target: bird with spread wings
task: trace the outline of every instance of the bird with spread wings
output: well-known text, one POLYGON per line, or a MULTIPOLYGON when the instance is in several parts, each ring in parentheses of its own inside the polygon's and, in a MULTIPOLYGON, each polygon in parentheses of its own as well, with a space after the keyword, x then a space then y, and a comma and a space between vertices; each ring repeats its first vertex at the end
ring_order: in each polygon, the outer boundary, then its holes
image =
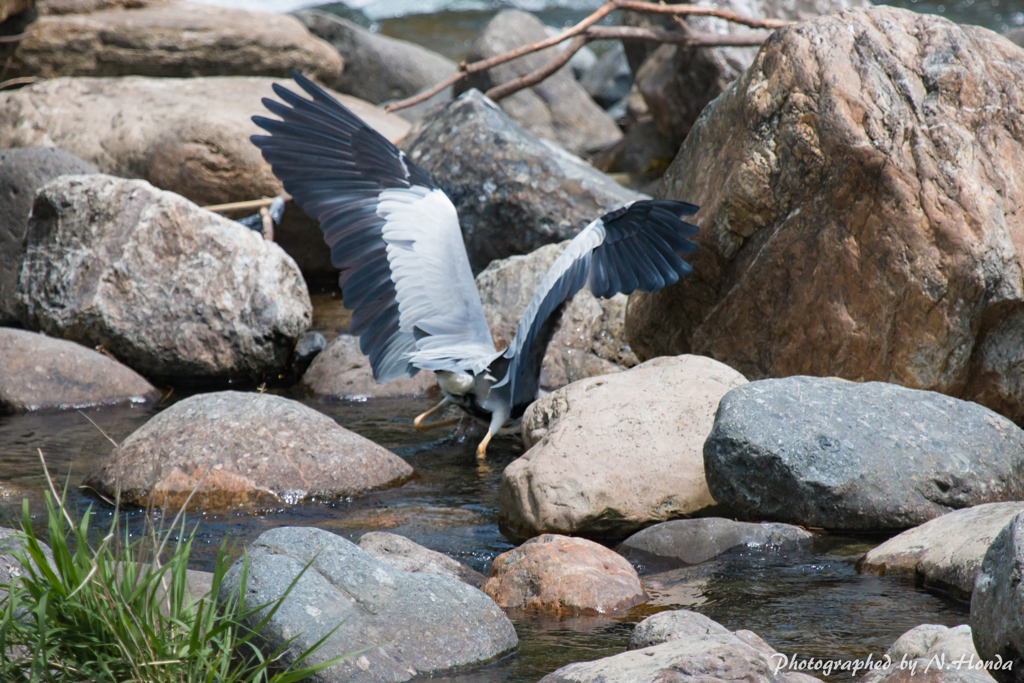
POLYGON ((637 290, 654 293, 692 270, 678 255, 693 253, 697 246, 687 238, 698 230, 679 216, 695 214, 697 207, 684 201, 638 200, 595 219, 573 238, 546 274, 522 316, 512 343, 500 352, 494 345, 465 249, 456 209, 444 192, 400 150, 310 80, 293 71, 292 76, 310 100, 275 83, 273 90, 283 102, 264 97, 263 104, 281 121, 254 115, 253 122, 270 134, 251 137, 297 204, 319 223, 337 269, 345 307, 352 311, 351 332, 359 337, 377 383, 412 376, 422 369, 435 372, 444 400, 413 421, 418 430, 448 425, 451 421, 428 423, 426 419, 450 403, 489 426, 476 454, 483 459, 490 440, 505 425, 520 420, 528 405, 537 398, 543 357, 567 301, 586 285, 599 298, 637 290))

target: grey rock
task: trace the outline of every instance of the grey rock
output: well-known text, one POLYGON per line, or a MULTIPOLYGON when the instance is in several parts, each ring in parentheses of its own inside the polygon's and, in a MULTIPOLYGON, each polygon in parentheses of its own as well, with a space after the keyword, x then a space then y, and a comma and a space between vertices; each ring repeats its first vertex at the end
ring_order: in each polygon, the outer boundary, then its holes
POLYGON ((401 378, 383 384, 377 383, 373 376, 368 357, 359 349, 359 338, 349 335, 341 335, 330 342, 324 350, 316 356, 302 378, 302 387, 314 396, 323 399, 346 400, 427 394, 436 384, 436 378, 433 372, 422 370, 411 378, 401 378))
POLYGON ((960 597, 967 598, 973 591, 977 575, 988 547, 997 534, 1018 514, 1024 510, 1024 501, 984 504, 949 513, 895 536, 867 553, 857 565, 858 571, 886 575, 908 576, 922 580, 925 585, 949 591, 960 597))
POLYGON ((1024 595, 1024 583, 1020 580, 1024 572, 1024 513, 1019 513, 1003 528, 989 546, 977 577, 971 600, 970 622, 974 645, 982 660, 996 660, 997 655, 1004 663, 1010 661, 1010 669, 999 668, 990 670, 991 675, 1002 683, 1020 683, 1024 678, 1024 595))
POLYGON ((528 132, 479 92, 471 89, 430 119, 425 119, 410 132, 405 147, 413 161, 426 171, 451 199, 457 208, 473 272, 480 272, 491 260, 530 252, 546 244, 560 242, 571 237, 602 214, 644 196, 623 187, 578 158, 528 132))
POLYGON ((386 532, 370 532, 363 535, 358 542, 358 546, 367 553, 400 571, 442 575, 457 579, 479 589, 487 577, 444 554, 424 547, 402 536, 386 532))
MULTIPOLYGON (((413 43, 373 33, 354 23, 338 16, 316 9, 305 9, 293 14, 315 35, 331 44, 344 59, 345 67, 339 78, 331 85, 339 92, 349 94, 375 104, 409 97, 435 84, 454 73, 457 65, 445 57, 413 43)), ((431 98, 416 111, 420 112, 433 105, 451 100, 453 95, 451 86, 431 98)), ((407 116, 407 110, 400 110, 398 115, 407 116)))
POLYGON ((620 544, 615 550, 628 559, 642 574, 660 572, 701 563, 730 551, 746 549, 756 552, 786 551, 810 547, 814 535, 799 527, 777 523, 748 523, 713 517, 694 519, 674 520, 657 524, 635 533, 620 544))
POLYGON ((831 529, 858 530, 904 529, 964 507, 1024 498, 1024 432, 1008 420, 975 403, 884 383, 853 383, 834 378, 795 377, 751 382, 723 396, 710 435, 704 445, 705 471, 711 493, 731 517, 792 522, 831 529))
POLYGON ((889 667, 872 670, 860 679, 860 683, 910 683, 923 680, 933 683, 993 683, 993 677, 979 667, 981 663, 972 641, 972 632, 970 626, 962 625, 951 628, 939 625, 922 624, 902 635, 886 652, 892 663, 889 667))
POLYGON ((279 373, 286 367, 295 345, 311 322, 311 305, 303 278, 294 262, 279 247, 237 223, 203 210, 178 195, 158 190, 146 182, 99 175, 60 177, 39 190, 28 230, 26 252, 17 290, 25 327, 104 349, 140 373, 174 383, 190 379, 214 381, 279 373))
POLYGON ((301 338, 296 346, 295 352, 297 357, 302 361, 311 362, 314 357, 326 348, 327 343, 323 335, 318 332, 312 331, 307 331, 301 338))
POLYGON ((15 292, 24 251, 24 244, 28 220, 36 190, 60 175, 99 173, 97 168, 73 155, 56 148, 36 147, 28 147, 17 149, 0 149, 0 325, 8 325, 17 321, 15 292))
POLYGON ((298 402, 273 395, 230 391, 192 396, 164 410, 124 440, 98 469, 88 476, 84 485, 112 498, 119 489, 122 504, 177 509, 189 501, 192 508, 206 509, 265 504, 279 505, 357 495, 401 484, 414 473, 405 461, 384 448, 336 424, 333 419, 298 402))
POLYGON ((1024 27, 1018 27, 1006 31, 1003 35, 1012 42, 1019 46, 1024 47, 1024 27))
POLYGON ((13 328, 0 328, 0 414, 42 410, 69 409, 103 405, 155 403, 159 396, 157 390, 139 374, 111 358, 79 344, 13 328))
POLYGON ((629 651, 662 644, 669 641, 690 638, 702 638, 709 635, 722 635, 731 633, 728 629, 711 619, 699 613, 687 610, 670 610, 647 617, 634 627, 629 644, 629 651))
MULTIPOLYGON (((520 91, 502 100, 500 106, 509 116, 538 137, 555 142, 571 152, 578 154, 613 143, 622 136, 616 125, 574 79, 569 69, 562 69, 535 86, 520 91)), ((544 25, 533 15, 517 10, 503 10, 489 22, 466 56, 468 63, 489 58, 526 44, 547 39, 544 25)), ((534 53, 467 77, 454 87, 456 96, 474 87, 485 93, 490 88, 512 80, 541 67, 554 58, 558 46, 534 53)))
MULTIPOLYGON (((25 570, 21 562, 15 555, 19 553, 28 556, 25 552, 26 546, 20 531, 0 526, 0 586, 9 585, 25 574, 25 570)), ((52 551, 48 545, 40 541, 41 548, 51 568, 55 568, 52 551)), ((0 600, 6 596, 6 590, 0 588, 0 600)), ((32 561, 33 566, 38 570, 38 566, 32 561)))
MULTIPOLYGON (((503 612, 482 592, 451 577, 399 571, 374 558, 340 536, 314 528, 283 527, 263 533, 248 549, 248 580, 245 599, 251 604, 263 604, 277 599, 307 563, 311 565, 260 634, 271 650, 280 646, 289 638, 298 637, 285 656, 285 663, 337 627, 318 652, 305 661, 310 664, 369 647, 363 654, 342 661, 317 675, 316 680, 323 683, 398 682, 418 676, 437 675, 458 667, 486 662, 517 646, 518 641, 513 626, 503 612)), ((242 562, 236 562, 229 570, 219 596, 223 598, 238 590, 242 562)))
MULTIPOLYGON (((679 145, 661 133, 652 119, 647 119, 639 122, 626 132, 622 140, 594 155, 593 162, 596 168, 611 173, 626 173, 635 176, 642 176, 649 180, 655 180, 664 174, 678 150, 679 145)), ((623 107, 627 106, 624 100, 623 107)))
POLYGON ((580 80, 580 84, 600 107, 607 109, 617 102, 627 97, 633 84, 633 75, 631 71, 621 42, 617 40, 611 48, 602 55, 580 80))

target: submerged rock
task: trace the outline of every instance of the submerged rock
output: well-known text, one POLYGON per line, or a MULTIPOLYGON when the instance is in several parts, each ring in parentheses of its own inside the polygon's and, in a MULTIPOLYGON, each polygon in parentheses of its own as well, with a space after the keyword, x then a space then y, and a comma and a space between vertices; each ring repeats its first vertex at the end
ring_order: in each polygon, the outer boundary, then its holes
POLYGON ((522 436, 530 450, 504 470, 499 491, 499 524, 519 537, 549 532, 621 537, 647 525, 694 512, 715 504, 705 480, 702 447, 711 428, 720 397, 746 380, 732 369, 706 357, 658 358, 624 372, 581 380, 545 396, 529 407, 522 421, 522 436))
POLYGON ((414 473, 405 461, 384 448, 337 425, 330 417, 292 400, 268 394, 226 391, 192 396, 164 410, 123 441, 103 466, 88 476, 85 485, 112 499, 120 488, 121 502, 129 505, 180 508, 192 493, 190 508, 206 509, 245 505, 296 503, 304 500, 333 499, 399 485, 414 473))
POLYGON ((313 395, 321 399, 344 400, 410 395, 425 395, 436 386, 436 378, 433 372, 422 370, 411 378, 402 378, 381 384, 374 379, 368 357, 359 349, 359 338, 349 335, 342 335, 335 338, 314 359, 302 378, 302 386, 313 395))
POLYGON ((858 571, 883 575, 907 576, 922 579, 925 585, 947 590, 960 597, 967 597, 973 592, 976 578, 989 545, 1002 529, 1018 514, 1024 510, 1024 501, 984 504, 949 513, 895 536, 867 553, 857 565, 858 571))
POLYGON ((811 547, 813 535, 800 527, 776 523, 748 523, 713 517, 695 519, 673 520, 648 527, 634 534, 621 543, 615 550, 633 564, 641 574, 659 572, 699 564, 727 552, 745 549, 758 553, 811 547))
MULTIPOLYGON (((486 662, 516 647, 518 640, 511 622, 490 598, 475 588, 450 577, 399 571, 376 559, 342 537, 314 528, 281 527, 264 533, 247 549, 248 567, 246 600, 257 606, 278 599, 308 562, 309 566, 280 608, 259 633, 270 651, 295 637, 294 645, 286 650, 283 662, 290 663, 301 652, 335 629, 317 652, 304 662, 308 665, 365 648, 365 653, 348 658, 316 675, 324 683, 379 683, 404 681, 417 676, 438 675, 460 667, 486 662)), ((239 560, 228 572, 220 593, 222 600, 238 590, 242 566, 239 560)), ((262 613, 248 620, 253 627, 262 613)))
POLYGON ((145 181, 98 175, 58 177, 39 191, 28 230, 26 253, 17 290, 25 327, 93 346, 99 345, 140 373, 175 383, 185 380, 223 380, 279 373, 285 369, 296 343, 310 325, 311 305, 305 283, 295 263, 280 248, 241 225, 201 209, 175 193, 160 191, 145 181))
MULTIPOLYGON (((622 136, 615 123, 590 97, 582 86, 574 80, 570 69, 563 68, 540 83, 511 95, 500 102, 501 109, 533 135, 556 143, 572 153, 579 154, 614 142, 622 136)), ((493 57, 524 45, 547 39, 547 32, 539 19, 526 12, 511 9, 499 12, 487 25, 467 53, 466 62, 472 62, 493 57)), ((530 54, 470 76, 456 84, 456 95, 473 88, 485 92, 492 87, 511 81, 543 66, 557 55, 558 46, 530 54)))
POLYGON ((426 548, 400 535, 386 532, 371 532, 363 535, 358 542, 358 546, 364 551, 400 571, 442 575, 452 577, 479 589, 486 579, 484 575, 468 567, 446 555, 426 548))
POLYGON ((98 352, 75 343, 17 329, 0 327, 0 414, 43 410, 79 408, 124 403, 153 403, 160 397, 157 390, 141 376, 129 368, 98 352))
POLYGON ((17 149, 0 149, 0 210, 0 326, 17 322, 16 287, 24 253, 24 245, 28 221, 36 190, 60 175, 99 173, 96 167, 60 149, 41 147, 28 147, 17 149))
POLYGON ((1021 579, 1024 572, 1024 512, 1016 516, 1000 531, 987 550, 976 580, 971 600, 970 624, 974 644, 981 659, 994 662, 998 656, 1003 664, 1000 668, 990 670, 991 675, 1002 683, 1019 683, 1024 666, 1024 585, 1021 579))
POLYGON ((131 75, 184 78, 202 76, 270 76, 287 78, 292 68, 329 85, 337 80, 342 71, 342 60, 332 46, 311 35, 296 19, 284 15, 182 2, 175 2, 138 8, 115 7, 86 14, 57 14, 41 17, 27 27, 14 52, 11 70, 21 76, 36 76, 46 79, 68 76, 117 77, 131 75))
POLYGON ((451 199, 457 209, 469 259, 475 273, 493 260, 531 252, 541 246, 570 238, 599 216, 643 196, 620 185, 573 155, 532 135, 478 91, 471 90, 414 128, 404 145, 412 160, 426 171, 451 199))
POLYGON ((515 609, 556 615, 601 614, 623 610, 647 600, 647 596, 636 572, 626 560, 603 546, 588 540, 556 535, 543 535, 530 540, 516 548, 500 555, 493 561, 490 576, 481 588, 504 609, 515 609))
POLYGON ((831 378, 793 377, 751 382, 723 396, 710 435, 704 445, 704 463, 710 492, 729 515, 742 519, 767 519, 841 530, 895 530, 915 526, 955 510, 992 502, 1024 499, 1024 432, 1008 420, 979 405, 931 392, 924 392, 878 382, 860 384, 831 378))
POLYGON ((693 275, 655 295, 633 293, 626 323, 631 345, 641 359, 685 352, 712 356, 753 379, 799 375, 836 376, 858 381, 881 380, 981 401, 1017 421, 1024 414, 1024 383, 1016 384, 1024 352, 1024 325, 1000 323, 1024 310, 1024 276, 1017 244, 1024 225, 1024 213, 1010 208, 1024 205, 1024 177, 1009 170, 1024 165, 1024 132, 1015 113, 1024 107, 1024 52, 988 30, 890 7, 880 6, 825 16, 776 31, 747 71, 703 112, 661 183, 661 198, 684 199, 701 206, 693 275), (984 348, 1003 349, 1007 355, 980 353, 984 348))

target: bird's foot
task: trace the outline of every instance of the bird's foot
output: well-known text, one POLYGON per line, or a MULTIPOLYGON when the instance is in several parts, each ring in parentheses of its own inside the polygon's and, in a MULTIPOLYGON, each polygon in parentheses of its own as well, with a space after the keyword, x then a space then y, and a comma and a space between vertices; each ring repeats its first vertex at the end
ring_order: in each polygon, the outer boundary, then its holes
POLYGON ((477 448, 477 459, 484 459, 486 456, 486 450, 489 443, 493 435, 493 433, 489 431, 484 438, 480 443, 477 448))

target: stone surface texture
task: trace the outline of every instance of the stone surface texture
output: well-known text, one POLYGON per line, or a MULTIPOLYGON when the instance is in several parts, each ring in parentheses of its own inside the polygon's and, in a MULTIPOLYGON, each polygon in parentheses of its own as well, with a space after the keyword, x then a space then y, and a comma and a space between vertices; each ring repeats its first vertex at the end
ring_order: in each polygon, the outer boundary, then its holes
POLYGON ((699 613, 682 609, 661 612, 646 618, 634 627, 629 644, 629 651, 662 644, 669 641, 690 638, 701 638, 711 635, 723 635, 731 633, 726 627, 699 613))
POLYGON ((302 378, 303 388, 315 396, 322 399, 345 400, 410 395, 426 395, 436 384, 436 378, 433 372, 422 370, 411 378, 402 378, 382 384, 377 383, 373 376, 368 357, 359 349, 359 338, 349 335, 340 335, 330 342, 325 349, 316 356, 302 378))
POLYGON ((0 328, 0 413, 14 413, 41 410, 66 409, 125 403, 154 403, 159 397, 157 390, 139 374, 105 355, 75 343, 13 328, 0 328))
POLYGON ((35 4, 34 0, 0 0, 0 22, 1 22, 12 16, 28 10, 35 4))
POLYGON ((203 76, 269 76, 287 78, 292 68, 329 85, 338 80, 343 68, 342 59, 330 45, 312 35, 294 18, 285 15, 180 2, 135 9, 116 8, 85 14, 45 15, 28 26, 14 53, 13 72, 21 76, 35 76, 46 79, 69 76, 112 77, 131 75, 184 78, 203 76))
POLYGON ((625 559, 601 545, 585 539, 549 534, 536 537, 518 547, 495 558, 489 577, 481 588, 502 608, 564 616, 604 614, 623 610, 647 600, 647 596, 636 572, 625 559))
POLYGON ((701 205, 693 274, 682 283, 653 295, 633 294, 626 323, 631 345, 641 358, 686 352, 712 356, 753 379, 792 375, 837 376, 858 381, 882 380, 978 401, 1017 421, 1024 417, 1024 383, 1018 382, 1024 357, 1024 285, 1020 253, 1024 240, 1024 178, 1010 170, 1024 166, 1024 128, 1017 113, 1024 108, 1024 51, 987 30, 888 6, 828 15, 777 31, 745 73, 705 109, 664 178, 659 195, 701 205))
POLYGON ((860 683, 911 683, 916 680, 928 683, 993 683, 993 677, 978 667, 980 662, 972 640, 972 633, 969 625, 961 625, 952 628, 940 625, 922 624, 903 634, 886 653, 893 663, 888 667, 874 670, 860 678, 860 683))
POLYGON ((452 577, 479 589, 486 579, 484 575, 442 553, 428 549, 400 535, 386 532, 370 532, 363 535, 357 543, 360 548, 377 559, 400 571, 442 575, 452 577))
POLYGON ((899 575, 922 579, 925 585, 949 591, 960 597, 967 597, 972 593, 977 575, 989 545, 1002 529, 1018 514, 1024 510, 1024 501, 985 504, 949 513, 895 536, 867 553, 858 564, 858 571, 886 575, 899 575))
POLYGON ((0 149, 0 325, 9 324, 17 321, 17 308, 15 295, 20 267, 24 253, 24 244, 28 221, 36 190, 60 175, 99 173, 96 167, 62 150, 43 147, 27 147, 18 149, 0 149))
POLYGON ((653 525, 634 534, 621 543, 615 550, 633 564, 641 574, 653 573, 699 564, 728 552, 746 550, 757 553, 767 553, 780 550, 784 551, 810 547, 814 535, 800 527, 777 523, 749 523, 714 517, 674 520, 653 525))
POLYGON ((974 644, 978 654, 984 660, 995 660, 997 655, 1005 662, 1012 661, 1011 670, 993 669, 991 675, 1002 683, 1019 683, 1024 665, 1024 582, 1020 581, 1024 573, 1024 512, 1014 517, 999 533, 990 545, 982 563, 971 598, 970 624, 974 644))
MULTIPOLYGON (((272 83, 298 90, 290 80, 258 77, 150 78, 131 76, 120 78, 54 78, 16 90, 0 92, 0 147, 57 146, 97 166, 102 172, 122 177, 143 179, 164 190, 175 192, 202 206, 241 201, 280 194, 284 189, 249 138, 265 132, 250 121, 253 114, 270 115, 259 100, 273 96, 272 83), (123 115, 124 102, 131 102, 132 117, 123 115)), ((331 281, 338 277, 317 224, 291 202, 287 203, 281 224, 275 227, 275 241, 296 260, 306 278, 331 281)), ((409 123, 357 98, 337 94, 339 100, 385 137, 396 141, 409 131, 409 123)))
POLYGON ((98 175, 60 177, 39 190, 28 229, 26 252, 17 291, 25 327, 104 349, 140 373, 174 382, 188 379, 223 380, 238 377, 252 378, 283 371, 296 344, 311 322, 311 304, 305 284, 295 262, 278 247, 242 225, 201 209, 175 193, 161 191, 146 182, 98 175))
POLYGON ((977 404, 938 394, 877 382, 860 384, 832 378, 797 377, 755 381, 733 390, 722 398, 710 435, 704 445, 704 465, 710 491, 727 515, 737 518, 780 521, 839 530, 899 530, 916 526, 952 511, 981 504, 1024 499, 1024 431, 1005 418, 977 404))
POLYGON ((305 500, 340 498, 398 485, 414 474, 412 468, 400 457, 364 438, 337 425, 333 419, 296 401, 268 394, 226 391, 193 396, 170 406, 126 438, 101 467, 87 478, 86 485, 112 498, 119 485, 122 504, 179 509, 195 488, 190 507, 204 509, 247 505, 295 503, 305 500))
POLYGON ((441 111, 416 125, 403 145, 412 160, 429 174, 456 206, 471 265, 477 273, 495 259, 531 252, 541 246, 571 238, 600 215, 644 196, 627 189, 573 155, 531 134, 479 92, 472 89, 441 111))
MULTIPOLYGON (((511 117, 535 136, 554 142, 572 153, 579 154, 613 143, 622 136, 615 123, 590 97, 585 90, 573 77, 570 68, 563 68, 537 85, 518 92, 502 100, 499 105, 511 117)), ((544 40, 548 37, 542 22, 531 14, 517 10, 502 10, 490 21, 465 55, 468 63, 490 58, 527 44, 544 40)), ((483 92, 542 67, 555 57, 558 46, 533 53, 468 77, 455 86, 456 96, 473 87, 483 92)))
MULTIPOLYGON (((306 564, 311 565, 260 634, 273 650, 297 635, 294 645, 286 651, 285 662, 338 627, 318 651, 304 662, 310 664, 366 648, 365 653, 350 657, 318 674, 315 680, 322 683, 393 683, 419 676, 427 677, 474 664, 484 663, 516 647, 518 640, 511 622, 490 598, 475 588, 450 577, 399 571, 376 559, 342 537, 314 528, 281 527, 264 533, 248 549, 247 601, 260 605, 279 598, 306 564)), ((222 599, 237 590, 242 564, 237 561, 230 569, 221 590, 222 599)))
POLYGON ((720 397, 746 381, 739 373, 711 359, 694 356, 655 359, 621 373, 581 380, 543 397, 528 408, 522 422, 522 435, 529 450, 504 470, 499 491, 499 523, 517 536, 526 537, 548 532, 621 537, 647 525, 701 510, 715 503, 705 481, 702 448, 712 425, 720 397))

